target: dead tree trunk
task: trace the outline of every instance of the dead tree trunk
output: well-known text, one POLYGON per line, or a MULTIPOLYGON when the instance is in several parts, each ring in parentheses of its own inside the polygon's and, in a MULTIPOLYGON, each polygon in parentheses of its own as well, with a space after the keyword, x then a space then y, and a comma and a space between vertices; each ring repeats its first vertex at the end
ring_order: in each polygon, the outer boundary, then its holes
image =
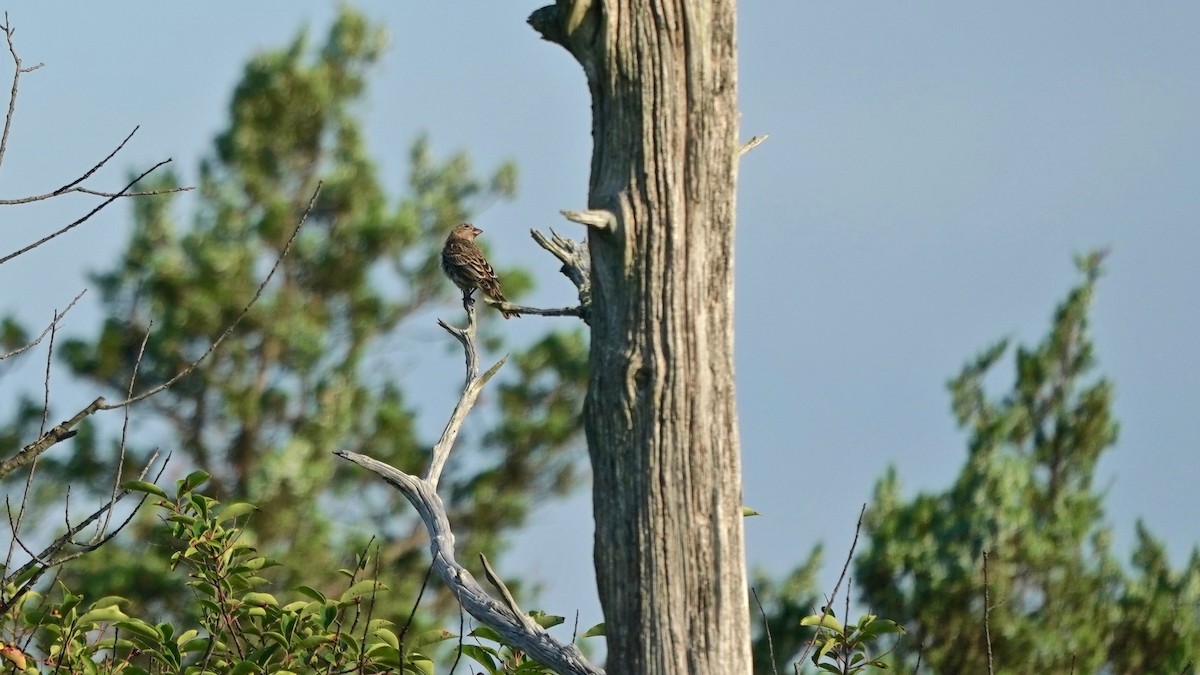
POLYGON ((608 639, 608 673, 703 674, 751 673, 741 502, 741 479, 733 371, 733 255, 737 158, 735 0, 560 0, 532 14, 530 24, 549 40, 566 47, 584 67, 592 98, 594 145, 588 211, 568 216, 588 225, 592 277, 590 379, 584 417, 594 476, 595 562, 608 639))

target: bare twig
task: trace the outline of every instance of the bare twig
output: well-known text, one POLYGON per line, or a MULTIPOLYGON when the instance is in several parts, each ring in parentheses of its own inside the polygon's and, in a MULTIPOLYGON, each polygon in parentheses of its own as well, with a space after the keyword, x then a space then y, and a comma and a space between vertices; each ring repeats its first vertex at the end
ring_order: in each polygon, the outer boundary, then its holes
POLYGON ((180 187, 158 190, 114 193, 95 190, 78 185, 101 168, 119 152, 141 127, 137 125, 120 143, 115 149, 79 177, 67 184, 53 191, 33 196, 13 199, 0 199, 0 205, 17 205, 41 201, 73 192, 106 197, 125 197, 150 196, 190 191, 193 187, 180 187))
POLYGON ((600 675, 604 671, 589 663, 574 644, 562 644, 520 611, 504 584, 485 561, 484 566, 487 577, 505 598, 501 600, 494 599, 455 558, 455 539, 444 504, 436 491, 437 483, 459 429, 484 385, 503 363, 503 359, 482 375, 478 375, 478 358, 474 340, 476 321, 474 306, 468 295, 463 301, 468 317, 468 327, 460 329, 439 321, 440 325, 461 343, 465 352, 466 378, 462 394, 440 439, 434 448, 429 466, 423 478, 408 474, 365 455, 340 449, 335 454, 377 474, 402 493, 417 511, 429 534, 434 569, 466 612, 501 635, 506 643, 528 654, 540 663, 559 673, 570 675, 600 675))
MULTIPOLYGON (((60 566, 102 546, 122 531, 145 502, 149 495, 144 495, 123 522, 110 532, 100 538, 82 544, 73 540, 74 536, 104 516, 132 491, 124 488, 117 495, 77 524, 69 526, 66 532, 38 553, 30 553, 32 559, 17 570, 7 575, 3 582, 6 586, 36 567, 41 568, 34 574, 13 594, 0 598, 0 614, 7 612, 24 591, 32 587, 47 569, 60 566), (78 545, 81 549, 57 558, 58 553, 68 544, 78 545)), ((144 480, 160 455, 156 449, 139 475, 139 480, 144 480)), ((155 482, 160 479, 170 458, 169 454, 160 467, 154 478, 155 482)), ((29 552, 24 543, 20 542, 22 548, 29 552)))
POLYGON ((451 675, 455 672, 463 654, 463 644, 465 628, 465 613, 463 608, 460 603, 459 609, 460 619, 460 626, 458 634, 458 648, 456 651, 456 655, 449 674, 451 675))
POLYGON ((425 591, 434 569, 432 561, 424 577, 414 604, 406 621, 398 636, 399 651, 402 656, 404 653, 404 643, 405 637, 412 625, 417 609, 425 591))
POLYGON ((173 160, 169 158, 156 164, 142 173, 130 182, 121 191, 106 199, 82 217, 58 230, 0 259, 0 265, 35 248, 63 234, 88 220, 98 212, 129 191, 131 187, 155 170, 173 160))
MULTIPOLYGON (((130 415, 130 408, 126 406, 123 410, 123 417, 121 433, 119 444, 119 456, 114 478, 112 495, 115 498, 120 486, 127 446, 127 437, 130 415)), ((153 327, 152 319, 148 325, 139 348, 132 370, 127 391, 127 396, 132 396, 136 380, 145 352, 146 347, 153 327)), ((111 511, 97 535, 98 536, 107 529, 111 516, 111 511)))
POLYGON ((77 186, 92 175, 101 168, 124 147, 129 140, 135 135, 140 128, 138 124, 120 143, 117 147, 78 178, 52 192, 50 196, 60 195, 77 186))
POLYGON ((0 163, 2 163, 5 155, 15 109, 20 77, 23 74, 32 72, 44 66, 43 62, 27 68, 23 67, 22 62, 17 53, 13 40, 15 29, 8 18, 8 14, 6 11, 4 25, 0 27, 6 37, 7 43, 14 65, 14 72, 10 95, 10 99, 2 135, 0 135, 0 163))
POLYGON ((174 376, 165 382, 137 395, 116 403, 103 403, 100 409, 109 410, 134 404, 164 391, 191 373, 216 350, 241 322, 258 300, 290 250, 314 205, 323 183, 318 183, 298 223, 271 268, 250 299, 238 315, 203 354, 174 376))
POLYGON ((48 335, 83 296, 86 292, 85 288, 61 311, 56 311, 52 321, 35 340, 23 346, 13 350, 0 356, 0 361, 16 356, 36 346, 48 335))
POLYGON ((770 137, 767 133, 761 135, 757 135, 753 137, 739 148, 739 157, 743 156, 758 146, 770 137))
POLYGON ((994 671, 993 657, 990 630, 990 608, 989 585, 989 578, 988 565, 989 553, 985 549, 983 556, 984 596, 983 619, 986 644, 987 658, 987 666, 989 675, 993 675, 994 671))
MULTIPOLYGON (((862 521, 865 513, 866 504, 864 503, 861 508, 855 530, 855 534, 844 565, 840 575, 832 593, 823 607, 820 619, 817 624, 818 628, 822 626, 829 611, 829 607, 837 597, 841 585, 846 576, 858 540, 862 525, 862 521)), ((802 653, 797 663, 804 662, 815 643, 815 640, 810 642, 802 653)), ((848 616, 843 618, 848 621, 848 616)))
POLYGON ((774 675, 778 675, 775 650, 768 619, 766 615, 765 610, 756 589, 751 586, 751 593, 760 611, 764 629, 768 644, 768 649, 772 672, 774 675))

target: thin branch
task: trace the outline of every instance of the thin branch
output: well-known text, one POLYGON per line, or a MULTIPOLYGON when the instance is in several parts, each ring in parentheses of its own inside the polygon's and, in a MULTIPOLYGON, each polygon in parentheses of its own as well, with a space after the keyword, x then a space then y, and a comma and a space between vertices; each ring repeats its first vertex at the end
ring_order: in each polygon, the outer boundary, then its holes
POLYGON ((985 550, 983 555, 984 597, 983 619, 987 654, 987 666, 989 675, 993 675, 994 671, 992 646, 990 632, 990 608, 989 585, 989 578, 988 565, 989 553, 985 550))
POLYGON ((41 201, 66 194, 77 193, 95 196, 118 198, 156 196, 192 191, 196 188, 192 186, 181 186, 172 188, 142 191, 111 192, 82 187, 75 187, 59 192, 46 193, 27 197, 11 199, 0 199, 0 206, 19 205, 41 201))
MULTIPOLYGON (((121 477, 125 460, 127 447, 127 437, 130 415, 130 408, 126 406, 123 410, 123 420, 119 446, 119 456, 116 470, 114 476, 113 490, 112 494, 115 499, 121 483, 121 477)), ((153 325, 152 319, 148 325, 133 366, 127 390, 127 396, 132 396, 136 380, 146 349, 153 325)), ((107 529, 111 516, 111 511, 97 534, 97 538, 107 529)))
POLYGON ((451 675, 455 672, 463 654, 463 644, 465 628, 465 614, 461 603, 459 607, 460 621, 460 627, 458 635, 458 648, 456 651, 456 656, 449 673, 451 675))
POLYGON ((44 66, 43 62, 27 68, 22 68, 22 61, 17 54, 13 40, 15 30, 9 19, 6 10, 4 24, 0 28, 5 34, 8 46, 14 65, 14 72, 10 95, 10 99, 2 135, 0 135, 0 164, 2 164, 6 151, 14 114, 20 78, 22 74, 32 72, 44 66))
POLYGON ((35 248, 63 234, 88 220, 101 210, 123 195, 134 185, 155 170, 173 160, 169 158, 156 164, 141 174, 128 184, 118 193, 102 202, 82 217, 53 233, 6 256, 0 259, 0 265, 35 248))
MULTIPOLYGON (((858 540, 866 507, 865 502, 860 510, 860 514, 855 529, 855 534, 844 565, 838 580, 835 585, 833 592, 823 607, 820 619, 817 624, 818 630, 823 626, 825 618, 828 615, 829 607, 837 596, 841 585, 845 578, 858 540)), ((815 640, 810 642, 802 653, 797 663, 804 662, 815 643, 815 640)), ((843 618, 848 621, 848 616, 843 618)))
POLYGON ((232 333, 256 303, 280 266, 284 258, 288 254, 314 205, 323 183, 318 183, 298 223, 269 271, 247 304, 225 330, 202 355, 170 379, 163 383, 137 395, 113 404, 102 403, 101 410, 109 410, 134 404, 151 397, 167 389, 191 373, 214 352, 232 333))
POLYGON ((27 445, 20 451, 8 459, 0 463, 0 477, 4 477, 13 471, 32 462, 35 458, 57 443, 72 437, 77 433, 74 428, 84 419, 103 407, 105 403, 104 397, 99 397, 71 418, 63 422, 41 435, 39 439, 27 445))
POLYGON ((120 143, 117 147, 81 176, 73 181, 55 190, 51 195, 58 195, 62 194, 78 185, 88 178, 101 168, 121 150, 126 144, 137 132, 141 128, 138 124, 120 143))
POLYGON ((503 312, 516 312, 522 314, 549 316, 563 316, 582 317, 582 308, 578 306, 573 307, 555 308, 538 308, 520 305, 509 302, 496 302, 490 299, 484 299, 485 303, 498 309, 503 312))
POLYGON ((398 651, 402 656, 404 653, 404 641, 407 633, 411 627, 420 602, 426 589, 434 569, 432 561, 423 579, 423 580, 417 596, 409 615, 403 627, 399 633, 398 638, 399 647, 398 651))
POLYGON ((38 345, 57 325, 82 297, 87 292, 86 288, 77 294, 74 298, 62 311, 56 312, 53 320, 34 341, 0 356, 0 361, 16 356, 38 345))
POLYGON ((84 187, 79 185, 100 169, 119 152, 136 133, 140 129, 140 125, 134 128, 120 143, 115 149, 79 177, 51 192, 27 197, 12 199, 0 199, 0 205, 17 205, 41 201, 74 192, 113 198, 122 197, 147 196, 159 195, 192 190, 192 187, 183 187, 158 190, 134 192, 124 191, 117 193, 99 191, 84 187))
POLYGON ((759 609, 768 643, 768 651, 773 675, 778 675, 775 650, 768 619, 762 602, 755 588, 751 587, 751 593, 759 609))
POLYGON ((753 137, 739 148, 739 157, 743 156, 758 146, 769 138, 769 134, 763 134, 761 135, 757 135, 753 137))
MULTIPOLYGON (((79 523, 68 527, 67 531, 37 554, 31 554, 32 559, 20 568, 5 577, 3 584, 7 585, 33 568, 40 566, 40 570, 30 577, 16 593, 0 599, 0 614, 7 612, 24 590, 31 587, 47 569, 60 566, 89 552, 96 550, 116 536, 128 525, 149 496, 144 494, 123 522, 102 538, 85 544, 74 542, 73 537, 113 509, 123 498, 131 494, 132 490, 124 489, 115 497, 111 499, 79 523), (60 550, 68 544, 74 544, 82 548, 63 557, 55 557, 60 550)), ((138 476, 138 480, 144 480, 160 455, 156 449, 138 476)), ((160 479, 170 459, 168 454, 154 478, 154 483, 160 479)))

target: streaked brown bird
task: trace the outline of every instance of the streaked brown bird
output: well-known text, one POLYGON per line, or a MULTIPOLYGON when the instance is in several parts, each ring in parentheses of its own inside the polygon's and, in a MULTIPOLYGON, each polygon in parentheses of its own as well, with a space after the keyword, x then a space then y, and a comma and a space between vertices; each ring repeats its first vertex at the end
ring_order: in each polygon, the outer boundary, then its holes
MULTIPOLYGON (((442 268, 447 277, 466 294, 470 294, 477 288, 494 301, 507 303, 495 272, 474 240, 483 231, 469 223, 462 223, 451 230, 442 251, 442 268)), ((521 316, 516 312, 501 310, 505 319, 521 316)))

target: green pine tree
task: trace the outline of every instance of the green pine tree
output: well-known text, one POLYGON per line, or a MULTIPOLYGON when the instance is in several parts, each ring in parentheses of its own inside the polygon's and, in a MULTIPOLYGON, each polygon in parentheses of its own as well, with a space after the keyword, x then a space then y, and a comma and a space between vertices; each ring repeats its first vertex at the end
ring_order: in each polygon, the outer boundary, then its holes
POLYGON ((897 470, 891 468, 879 483, 863 526, 870 545, 856 560, 854 579, 864 606, 905 626, 910 633, 897 644, 897 660, 911 667, 920 653, 923 673, 988 673, 988 647, 984 628, 984 555, 988 558, 987 593, 992 664, 997 673, 1181 672, 1200 643, 1200 554, 1194 554, 1184 572, 1171 571, 1160 545, 1141 527, 1132 573, 1124 569, 1111 552, 1111 530, 1103 520, 1102 493, 1093 484, 1097 461, 1117 438, 1117 425, 1111 414, 1112 382, 1092 374, 1097 360, 1088 330, 1088 311, 1101 270, 1102 254, 1092 254, 1079 261, 1084 280, 1057 309, 1049 335, 1034 348, 1017 348, 1015 381, 1011 392, 998 400, 988 395, 983 382, 1007 351, 1007 342, 997 343, 968 364, 950 384, 956 418, 969 435, 967 461, 955 483, 945 492, 902 498, 897 470))

